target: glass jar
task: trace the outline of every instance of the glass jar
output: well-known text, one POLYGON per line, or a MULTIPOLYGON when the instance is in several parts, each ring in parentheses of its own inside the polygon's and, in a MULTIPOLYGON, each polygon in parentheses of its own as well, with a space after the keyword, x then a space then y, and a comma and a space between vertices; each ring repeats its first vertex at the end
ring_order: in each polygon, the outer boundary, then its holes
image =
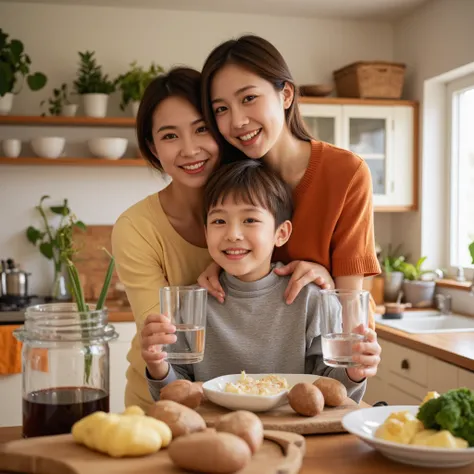
POLYGON ((88 312, 79 312, 75 303, 57 303, 32 306, 26 309, 24 326, 14 331, 15 338, 23 342, 22 359, 23 437, 30 437, 70 433, 72 427, 75 422, 95 411, 109 411, 109 349, 108 342, 118 337, 114 327, 107 323, 108 314, 106 309, 96 311, 94 306, 90 305, 88 312))

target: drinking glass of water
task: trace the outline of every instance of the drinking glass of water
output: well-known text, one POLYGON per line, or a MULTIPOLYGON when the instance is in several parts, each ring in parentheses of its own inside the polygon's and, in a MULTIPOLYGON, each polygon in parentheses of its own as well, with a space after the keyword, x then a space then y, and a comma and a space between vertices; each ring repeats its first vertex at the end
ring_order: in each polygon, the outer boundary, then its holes
POLYGON ((176 333, 177 339, 176 343, 163 346, 163 351, 167 352, 167 359, 170 363, 177 364, 190 364, 197 363, 203 360, 205 345, 206 313, 207 309, 207 291, 197 286, 171 286, 160 288, 160 312, 169 318, 172 324, 176 325, 176 333))
POLYGON ((368 326, 368 316, 369 292, 364 290, 351 290, 338 289, 334 290, 321 290, 321 333, 323 358, 326 365, 333 367, 348 367, 360 365, 352 360, 354 344, 365 340, 364 333, 368 326))

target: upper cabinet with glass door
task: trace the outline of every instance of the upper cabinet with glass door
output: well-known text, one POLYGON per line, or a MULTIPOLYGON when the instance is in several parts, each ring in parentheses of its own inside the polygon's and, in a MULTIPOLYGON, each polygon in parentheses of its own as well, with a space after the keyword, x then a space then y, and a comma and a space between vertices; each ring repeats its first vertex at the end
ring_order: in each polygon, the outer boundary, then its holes
POLYGON ((306 103, 304 98, 299 108, 310 133, 315 138, 352 151, 366 161, 372 176, 374 207, 376 211, 406 211, 416 209, 415 182, 416 159, 414 145, 414 132, 415 108, 413 104, 399 105, 382 105, 372 105, 373 101, 369 101, 370 105, 352 105, 355 101, 350 99, 351 105, 345 105, 342 99, 335 99, 338 104, 316 103, 306 103))

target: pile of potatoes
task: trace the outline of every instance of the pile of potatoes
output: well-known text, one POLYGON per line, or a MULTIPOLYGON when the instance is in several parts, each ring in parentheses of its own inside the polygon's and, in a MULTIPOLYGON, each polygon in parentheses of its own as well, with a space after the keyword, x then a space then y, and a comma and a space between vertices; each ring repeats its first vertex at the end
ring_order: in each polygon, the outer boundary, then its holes
POLYGON ((214 429, 207 428, 204 419, 194 410, 184 405, 171 400, 160 400, 153 405, 148 415, 167 424, 171 430, 173 439, 168 448, 168 454, 175 465, 186 470, 211 474, 230 474, 238 471, 245 467, 251 460, 253 454, 258 451, 263 442, 263 426, 261 420, 253 413, 245 411, 237 411, 221 416, 214 429))
POLYGON ((347 391, 345 386, 340 382, 334 379, 325 377, 321 377, 312 383, 298 383, 292 387, 288 394, 288 401, 292 409, 297 413, 301 415, 310 417, 318 415, 324 410, 324 406, 335 407, 343 405, 347 398, 347 391))

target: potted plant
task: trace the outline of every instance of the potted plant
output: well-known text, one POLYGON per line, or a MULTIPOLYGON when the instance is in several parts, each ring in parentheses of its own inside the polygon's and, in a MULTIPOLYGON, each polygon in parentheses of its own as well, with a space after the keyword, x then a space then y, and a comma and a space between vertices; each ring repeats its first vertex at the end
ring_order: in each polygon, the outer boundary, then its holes
POLYGON ((404 276, 402 269, 402 265, 406 259, 405 255, 400 254, 401 246, 396 247, 392 252, 391 245, 389 245, 387 253, 383 258, 381 255, 381 263, 384 281, 384 302, 395 302, 397 299, 402 287, 404 276))
POLYGON ((43 207, 43 202, 51 197, 45 195, 41 197, 39 204, 36 208, 43 222, 43 230, 30 226, 26 229, 26 236, 29 242, 38 247, 41 254, 49 260, 52 260, 54 265, 54 280, 52 288, 51 295, 55 300, 66 300, 70 298, 65 277, 65 264, 67 263, 62 256, 62 248, 59 236, 73 231, 68 226, 73 226, 85 231, 87 226, 82 222, 71 219, 72 214, 68 204, 68 200, 64 199, 63 204, 58 206, 52 206, 48 208, 52 215, 60 216, 59 224, 55 230, 48 219, 47 212, 43 207))
POLYGON ((24 46, 22 42, 16 39, 8 40, 9 36, 0 27, 0 115, 5 115, 9 113, 12 107, 13 99, 13 95, 19 93, 23 86, 25 77, 27 84, 32 91, 37 91, 44 87, 47 81, 46 77, 43 73, 37 72, 30 74, 31 59, 24 51, 24 46))
POLYGON ((145 90, 152 80, 156 78, 159 74, 164 72, 163 67, 152 62, 147 70, 140 66, 138 66, 136 62, 131 62, 129 71, 117 78, 117 84, 122 93, 122 97, 120 105, 121 110, 125 110, 128 104, 131 104, 133 117, 136 117, 140 101, 143 96, 145 90))
POLYGON ((80 60, 80 67, 77 74, 77 78, 74 82, 75 92, 83 97, 84 112, 86 116, 95 117, 106 117, 107 109, 109 95, 115 91, 116 87, 116 81, 110 80, 107 74, 102 73, 102 66, 98 65, 94 56, 95 52, 79 52, 80 60))
POLYGON ((421 257, 415 264, 403 262, 401 266, 404 276, 403 289, 405 301, 409 303, 414 307, 428 307, 432 306, 435 289, 435 280, 433 279, 429 280, 423 277, 428 274, 437 275, 436 270, 423 270, 422 265, 428 257, 421 257))
MULTIPOLYGON (((77 104, 71 103, 69 99, 68 88, 67 84, 63 83, 59 88, 54 88, 52 95, 47 101, 43 100, 40 104, 41 107, 48 103, 48 112, 52 115, 59 116, 57 115, 69 116, 67 117, 75 116, 77 109, 77 104)), ((47 114, 42 113, 42 117, 47 114)))

